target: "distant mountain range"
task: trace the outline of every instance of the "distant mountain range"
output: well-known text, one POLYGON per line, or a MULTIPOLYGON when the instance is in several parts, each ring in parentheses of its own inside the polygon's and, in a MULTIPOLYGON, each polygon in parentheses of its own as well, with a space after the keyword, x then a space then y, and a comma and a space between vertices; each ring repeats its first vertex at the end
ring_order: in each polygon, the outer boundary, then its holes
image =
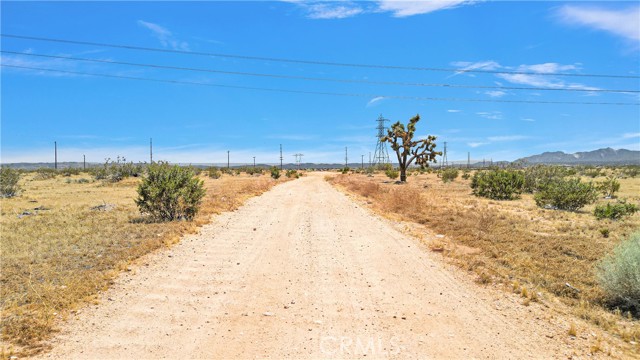
POLYGON ((553 152, 545 152, 541 154, 522 158, 514 162, 523 162, 527 164, 562 164, 566 165, 589 164, 595 165, 614 164, 636 164, 640 165, 640 151, 636 151, 624 149, 603 148, 597 150, 585 152, 577 152, 572 154, 568 154, 561 151, 553 152))

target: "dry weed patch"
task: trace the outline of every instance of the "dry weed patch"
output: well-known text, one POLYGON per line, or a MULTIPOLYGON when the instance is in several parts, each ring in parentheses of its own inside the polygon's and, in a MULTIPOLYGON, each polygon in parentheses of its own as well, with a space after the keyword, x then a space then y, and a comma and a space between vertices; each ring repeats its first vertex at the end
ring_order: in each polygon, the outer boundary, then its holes
MULTIPOLYGON (((328 181, 349 191, 365 197, 374 209, 384 215, 392 214, 404 220, 423 224, 435 232, 446 236, 453 244, 453 249, 444 249, 439 238, 429 245, 465 269, 477 273, 479 283, 500 282, 521 294, 527 304, 531 301, 540 301, 540 295, 553 296, 568 304, 575 314, 630 342, 640 341, 640 325, 627 314, 617 314, 608 308, 603 291, 598 285, 595 265, 624 238, 640 228, 640 213, 630 216, 621 221, 597 220, 593 214, 594 204, 576 212, 546 210, 537 207, 532 195, 524 194, 521 199, 509 201, 497 201, 473 196, 467 180, 457 180, 452 183, 442 183, 433 173, 410 177, 408 184, 399 185, 385 183, 383 175, 368 177, 357 175, 337 175, 328 181), (479 251, 455 251, 456 246, 475 249, 479 251), (608 229, 609 237, 603 237, 600 231, 604 226, 608 229)), ((619 196, 635 203, 640 201, 640 179, 621 179, 621 189, 619 196)))
POLYGON ((267 176, 224 176, 219 179, 203 178, 207 192, 199 213, 192 222, 185 221, 156 223, 148 221, 140 215, 134 201, 140 179, 130 178, 117 183, 72 181, 91 177, 85 174, 64 178, 34 179, 35 175, 25 175, 21 181, 23 192, 19 197, 0 200, 1 249, 2 257, 0 300, 3 347, 5 352, 12 346, 21 349, 18 353, 26 355, 36 352, 56 328, 56 323, 69 311, 94 298, 98 292, 106 289, 115 275, 137 258, 156 249, 176 242, 183 234, 196 232, 197 227, 209 222, 210 214, 234 210, 248 198, 262 193, 278 183, 267 176))

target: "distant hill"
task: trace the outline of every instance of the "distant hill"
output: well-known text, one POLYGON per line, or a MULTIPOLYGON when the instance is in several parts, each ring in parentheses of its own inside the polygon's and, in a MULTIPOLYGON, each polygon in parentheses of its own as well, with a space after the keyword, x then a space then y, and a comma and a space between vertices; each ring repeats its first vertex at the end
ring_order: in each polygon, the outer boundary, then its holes
POLYGON ((595 165, 616 164, 640 164, 640 151, 635 151, 624 149, 603 148, 597 150, 585 152, 577 152, 572 154, 568 154, 561 151, 551 152, 545 152, 541 154, 522 158, 514 162, 523 162, 527 164, 562 164, 566 165, 589 164, 595 165))

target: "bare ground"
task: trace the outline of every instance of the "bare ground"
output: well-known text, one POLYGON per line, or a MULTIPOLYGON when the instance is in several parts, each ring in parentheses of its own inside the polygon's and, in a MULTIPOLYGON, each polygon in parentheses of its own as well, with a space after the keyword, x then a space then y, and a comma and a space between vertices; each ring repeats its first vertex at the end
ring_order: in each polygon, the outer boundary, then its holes
POLYGON ((515 295, 495 291, 476 285, 457 269, 447 265, 412 237, 406 236, 391 223, 374 215, 326 183, 320 175, 313 175, 285 183, 249 201, 237 211, 217 216, 197 234, 186 237, 171 249, 157 252, 142 259, 132 271, 121 276, 113 287, 102 295, 100 304, 86 308, 69 320, 61 334, 53 341, 51 352, 39 356, 46 358, 119 359, 130 358, 409 358, 549 358, 586 356, 591 339, 587 336, 572 338, 567 335, 569 320, 549 315, 541 305, 523 306, 515 295))

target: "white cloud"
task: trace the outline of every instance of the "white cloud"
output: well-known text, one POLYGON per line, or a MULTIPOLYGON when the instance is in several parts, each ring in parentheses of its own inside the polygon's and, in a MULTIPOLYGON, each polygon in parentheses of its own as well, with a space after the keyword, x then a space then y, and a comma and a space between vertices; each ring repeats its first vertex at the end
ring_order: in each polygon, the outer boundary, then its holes
POLYGON ((494 142, 498 142, 515 141, 527 139, 529 138, 529 136, 519 135, 507 135, 505 136, 493 136, 486 138, 490 141, 494 142))
POLYGON ((530 122, 535 122, 535 119, 529 118, 523 118, 520 120, 530 122))
POLYGON ((494 120, 498 120, 502 119, 502 112, 500 111, 491 111, 489 112, 477 112, 476 114, 484 118, 494 120))
POLYGON ((170 47, 175 50, 189 50, 189 46, 188 43, 179 40, 174 37, 171 31, 157 24, 140 20, 137 21, 137 24, 151 31, 154 36, 159 40, 162 46, 166 47, 170 47))
POLYGON ((461 112, 461 110, 455 109, 451 109, 447 110, 447 112, 452 113, 457 113, 461 112))
POLYGON ((461 0, 447 0, 425 1, 415 1, 393 0, 380 0, 378 3, 379 10, 384 11, 392 12, 394 17, 404 17, 428 13, 440 10, 452 8, 462 5, 473 3, 475 1, 461 0))
MULTIPOLYGON (((569 64, 561 64, 553 62, 549 62, 537 64, 522 64, 516 67, 510 66, 504 66, 493 60, 488 61, 472 62, 460 61, 452 62, 451 65, 460 69, 455 72, 451 77, 465 73, 469 76, 473 75, 470 70, 504 71, 507 73, 496 73, 495 76, 511 83, 523 85, 528 85, 532 87, 540 87, 558 89, 567 89, 584 90, 587 95, 595 95, 587 90, 600 90, 599 88, 578 83, 570 83, 548 74, 559 73, 574 72, 581 69, 579 63, 569 64)), ((484 93, 493 97, 500 97, 505 95, 504 91, 488 91, 484 93)), ((502 86, 501 82, 497 82, 498 86, 502 86)))
POLYGON ((385 97, 381 96, 377 97, 375 97, 370 100, 367 104, 366 106, 368 107, 372 106, 381 101, 385 99, 385 97))
POLYGON ((308 17, 315 19, 341 19, 351 17, 360 14, 364 11, 361 7, 350 4, 350 3, 342 5, 337 5, 333 3, 320 3, 316 4, 310 4, 306 6, 308 13, 308 17))
POLYGON ((488 91, 484 93, 489 96, 495 98, 499 98, 507 94, 506 92, 498 90, 493 90, 495 91, 488 91))
POLYGON ((368 13, 390 13, 395 17, 405 17, 430 13, 435 11, 453 8, 458 6, 471 4, 476 2, 476 0, 442 0, 420 1, 391 0, 363 1, 328 1, 324 2, 312 0, 308 1, 298 0, 279 0, 281 1, 294 4, 304 9, 308 17, 314 19, 342 19, 368 13))
POLYGON ((490 144, 487 142, 470 142, 466 144, 472 148, 475 148, 481 146, 490 144))
POLYGON ((581 25, 608 32, 632 41, 640 41, 640 6, 635 6, 617 10, 589 6, 573 5, 566 5, 561 7, 556 11, 561 20, 567 23, 581 25))
POLYGON ((627 133, 623 134, 622 138, 625 139, 636 138, 640 138, 640 132, 636 133, 627 133))
MULTIPOLYGON (((469 71, 470 70, 496 70, 502 68, 500 64, 494 61, 469 62, 461 61, 451 63, 452 66, 460 68, 461 69, 448 77, 452 77, 469 71)), ((471 73, 467 73, 468 76, 476 76, 471 73)))

